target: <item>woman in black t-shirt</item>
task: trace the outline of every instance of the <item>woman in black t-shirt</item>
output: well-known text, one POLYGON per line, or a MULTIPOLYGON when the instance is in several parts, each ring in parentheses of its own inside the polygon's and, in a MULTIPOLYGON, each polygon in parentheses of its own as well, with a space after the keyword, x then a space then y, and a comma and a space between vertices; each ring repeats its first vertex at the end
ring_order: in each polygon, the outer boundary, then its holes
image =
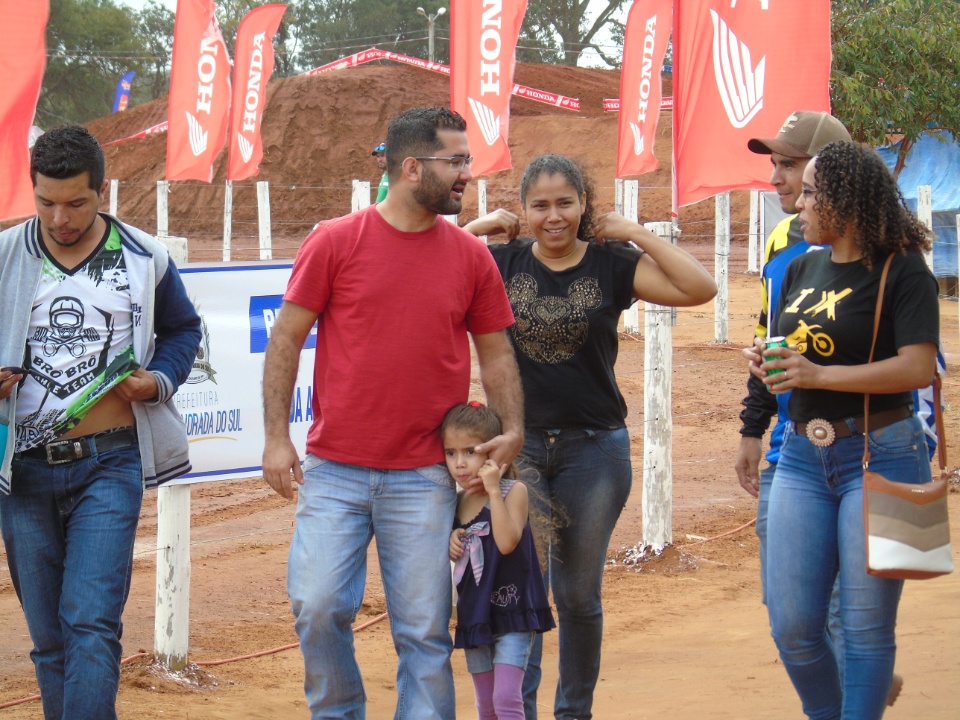
MULTIPOLYGON (((594 227, 589 212, 590 194, 578 166, 565 157, 548 155, 535 159, 525 171, 519 190, 523 214, 536 239, 520 239, 490 247, 506 286, 517 322, 509 329, 519 365, 524 396, 525 444, 519 461, 536 468, 540 480, 530 486, 530 504, 543 515, 554 513, 557 537, 548 558, 546 575, 554 594, 560 631, 559 681, 554 710, 556 717, 589 717, 599 669, 602 634, 601 580, 610 536, 631 489, 630 437, 625 426, 626 405, 614 379, 619 315, 637 299, 665 305, 690 306, 706 302, 717 293, 713 279, 692 256, 614 212, 600 217, 594 227)), ((512 238, 519 230, 519 219, 503 210, 466 226, 476 234, 506 231, 512 238)), ((523 681, 527 718, 535 716, 535 699, 540 677, 540 635, 523 681)))
POLYGON ((873 720, 883 716, 894 667, 896 614, 903 582, 870 576, 865 569, 862 474, 864 393, 870 393, 869 439, 872 469, 895 481, 917 483, 930 481, 930 469, 922 425, 912 410, 912 390, 930 385, 939 341, 938 286, 921 253, 931 247, 928 230, 908 211, 894 179, 874 150, 851 143, 832 143, 807 165, 798 207, 805 240, 828 249, 799 256, 786 270, 772 334, 786 337, 790 347, 765 351, 767 361, 760 354, 760 344, 744 351, 753 372, 774 392, 791 391, 788 425, 769 500, 767 595, 772 634, 808 717, 873 720), (824 632, 830 594, 838 573, 841 626, 845 660, 841 670, 824 632), (894 254, 886 285, 873 363, 868 363, 882 265, 894 254))

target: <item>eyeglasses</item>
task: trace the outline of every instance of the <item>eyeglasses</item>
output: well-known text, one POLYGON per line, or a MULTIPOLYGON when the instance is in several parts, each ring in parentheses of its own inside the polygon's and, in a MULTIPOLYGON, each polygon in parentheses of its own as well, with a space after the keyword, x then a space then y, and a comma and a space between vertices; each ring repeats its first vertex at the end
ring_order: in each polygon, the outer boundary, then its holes
POLYGON ((413 159, 423 161, 430 160, 447 161, 451 170, 455 170, 460 173, 465 167, 469 167, 472 163, 474 158, 470 156, 428 156, 426 157, 414 157, 413 159))

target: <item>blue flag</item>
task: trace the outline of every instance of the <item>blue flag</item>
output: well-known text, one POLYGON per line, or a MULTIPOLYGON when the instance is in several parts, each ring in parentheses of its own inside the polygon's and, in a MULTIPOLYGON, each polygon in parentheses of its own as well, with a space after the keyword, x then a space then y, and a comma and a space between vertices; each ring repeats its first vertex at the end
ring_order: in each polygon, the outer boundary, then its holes
POLYGON ((122 111, 126 109, 129 101, 130 93, 133 79, 136 73, 135 71, 129 71, 121 78, 117 85, 114 103, 112 112, 122 111))

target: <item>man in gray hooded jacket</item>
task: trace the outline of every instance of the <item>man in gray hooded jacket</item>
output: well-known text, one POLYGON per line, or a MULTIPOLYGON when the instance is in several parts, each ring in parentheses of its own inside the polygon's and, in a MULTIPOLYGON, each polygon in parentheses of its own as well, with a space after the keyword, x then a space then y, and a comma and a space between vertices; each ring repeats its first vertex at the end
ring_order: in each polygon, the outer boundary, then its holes
POLYGON ((62 126, 38 138, 32 152, 30 169, 38 215, 0 234, 0 311, 5 321, 0 346, 0 521, 11 577, 22 606, 34 647, 31 652, 46 718, 116 719, 122 611, 129 591, 135 536, 144 489, 190 471, 185 428, 171 398, 190 372, 201 338, 200 320, 164 247, 154 237, 97 211, 106 186, 103 151, 96 139, 80 126, 62 126))

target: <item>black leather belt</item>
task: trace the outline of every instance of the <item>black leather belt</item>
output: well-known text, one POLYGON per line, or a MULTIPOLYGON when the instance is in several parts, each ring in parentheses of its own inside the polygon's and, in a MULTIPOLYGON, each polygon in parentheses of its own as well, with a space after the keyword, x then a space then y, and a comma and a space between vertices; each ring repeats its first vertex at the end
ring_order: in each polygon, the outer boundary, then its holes
POLYGON ((135 427, 126 426, 83 436, 65 438, 61 440, 53 442, 23 451, 20 455, 31 458, 44 460, 50 465, 58 465, 72 462, 89 457, 95 454, 134 445, 138 443, 135 427))
MULTIPOLYGON (((828 421, 820 419, 813 419, 807 422, 795 422, 796 433, 807 437, 815 444, 822 447, 826 447, 832 444, 834 440, 863 434, 864 422, 863 416, 835 421, 828 421)), ((869 421, 869 430, 873 431, 908 418, 914 414, 912 404, 870 414, 869 421)))

